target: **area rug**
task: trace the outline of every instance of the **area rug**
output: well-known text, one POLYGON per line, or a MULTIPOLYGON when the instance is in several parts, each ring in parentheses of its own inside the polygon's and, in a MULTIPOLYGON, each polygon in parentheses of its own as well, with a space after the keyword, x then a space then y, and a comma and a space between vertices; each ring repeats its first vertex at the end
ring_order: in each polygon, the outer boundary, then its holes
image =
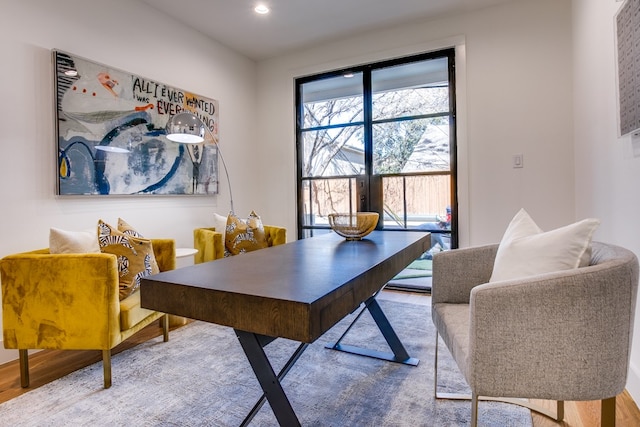
MULTIPOLYGON (((113 386, 103 390, 102 363, 96 363, 0 405, 0 424, 10 426, 238 426, 262 393, 232 329, 197 321, 173 331, 167 344, 159 337, 113 356, 112 360, 113 386)), ((420 359, 419 366, 415 367, 334 351, 323 347, 339 337, 355 314, 349 316, 308 347, 283 381, 283 387, 302 426, 464 426, 470 424, 470 402, 434 400, 433 367, 435 333, 428 306, 408 304, 381 300, 381 305, 410 355, 420 359)), ((482 426, 531 426, 530 411, 520 407, 496 402, 480 402, 478 423, 482 426)), ((387 346, 370 316, 366 312, 342 342, 387 351, 387 346)), ((443 391, 466 391, 466 385, 455 364, 445 350, 439 364, 439 380, 443 391)), ((264 348, 277 370, 297 346, 295 342, 279 339, 264 348)), ((276 426, 277 422, 267 402, 252 421, 251 426, 276 426)))

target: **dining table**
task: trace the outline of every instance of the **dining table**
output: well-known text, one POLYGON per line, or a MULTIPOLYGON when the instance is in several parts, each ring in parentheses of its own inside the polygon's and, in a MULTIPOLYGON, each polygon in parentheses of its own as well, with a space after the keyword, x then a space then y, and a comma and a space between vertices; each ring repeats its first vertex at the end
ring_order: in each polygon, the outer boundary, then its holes
POLYGON ((263 390, 263 395, 241 424, 249 424, 264 402, 268 401, 280 426, 296 426, 300 423, 281 385, 281 381, 307 347, 349 314, 361 309, 370 313, 389 346, 391 352, 382 352, 341 344, 350 326, 337 342, 327 344, 328 348, 410 365, 417 365, 418 360, 410 356, 375 297, 391 279, 430 248, 430 233, 401 230, 376 230, 360 240, 350 241, 332 232, 242 254, 144 277, 141 281, 141 304, 144 308, 233 328, 241 346, 263 390), (300 344, 277 374, 273 368, 263 348, 279 337, 295 341, 300 344))

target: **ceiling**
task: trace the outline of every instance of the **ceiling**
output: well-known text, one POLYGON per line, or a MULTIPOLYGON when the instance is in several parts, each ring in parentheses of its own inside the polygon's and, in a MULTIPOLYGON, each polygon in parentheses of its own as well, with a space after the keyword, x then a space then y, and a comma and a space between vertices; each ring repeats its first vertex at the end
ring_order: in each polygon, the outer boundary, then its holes
POLYGON ((461 13, 515 0, 263 0, 272 9, 268 15, 257 15, 252 9, 260 0, 139 0, 146 4, 205 34, 220 43, 256 61, 276 56, 286 52, 370 31, 417 21, 461 13))

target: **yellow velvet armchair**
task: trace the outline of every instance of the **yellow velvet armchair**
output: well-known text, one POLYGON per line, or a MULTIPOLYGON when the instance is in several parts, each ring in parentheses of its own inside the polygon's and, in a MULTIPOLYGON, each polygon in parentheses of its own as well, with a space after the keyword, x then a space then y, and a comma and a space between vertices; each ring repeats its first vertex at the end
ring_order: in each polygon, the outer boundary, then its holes
MULTIPOLYGON (((19 350, 21 382, 22 387, 29 387, 28 349, 89 350, 102 350, 105 389, 111 387, 111 349, 129 337, 165 314, 141 308, 139 291, 120 301, 117 261, 116 255, 104 253, 72 254, 49 254, 49 248, 7 256, 0 261, 4 348, 19 350)), ((175 269, 175 242, 171 239, 152 239, 153 250, 160 271, 175 269)), ((166 316, 163 322, 164 341, 168 340, 168 323, 166 316)))
MULTIPOLYGON (((194 230, 194 246, 198 251, 194 259, 195 264, 216 260, 224 257, 225 247, 222 234, 218 232, 213 228, 198 228, 194 230)), ((274 226, 264 225, 265 233, 269 247, 286 243, 286 228, 274 226)))

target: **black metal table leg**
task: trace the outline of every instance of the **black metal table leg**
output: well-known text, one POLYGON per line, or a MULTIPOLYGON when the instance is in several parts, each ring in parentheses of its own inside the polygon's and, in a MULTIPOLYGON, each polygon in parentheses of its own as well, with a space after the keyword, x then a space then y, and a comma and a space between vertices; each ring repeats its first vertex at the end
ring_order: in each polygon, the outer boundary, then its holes
POLYGON ((410 357, 403 345, 377 301, 374 295, 365 301, 365 306, 350 325, 342 336, 333 344, 327 344, 326 348, 379 359, 415 366, 419 364, 419 359, 410 357), (360 317, 362 313, 367 308, 393 353, 389 353, 366 349, 340 343, 346 334, 360 317))
POLYGON ((300 426, 299 421, 280 383, 280 381, 288 372, 306 348, 308 344, 302 343, 284 366, 277 377, 263 349, 264 346, 273 340, 273 338, 260 335, 239 330, 235 330, 236 334, 252 368, 262 388, 264 393, 255 405, 240 426, 247 426, 263 405, 265 398, 269 403, 280 426, 300 426))

